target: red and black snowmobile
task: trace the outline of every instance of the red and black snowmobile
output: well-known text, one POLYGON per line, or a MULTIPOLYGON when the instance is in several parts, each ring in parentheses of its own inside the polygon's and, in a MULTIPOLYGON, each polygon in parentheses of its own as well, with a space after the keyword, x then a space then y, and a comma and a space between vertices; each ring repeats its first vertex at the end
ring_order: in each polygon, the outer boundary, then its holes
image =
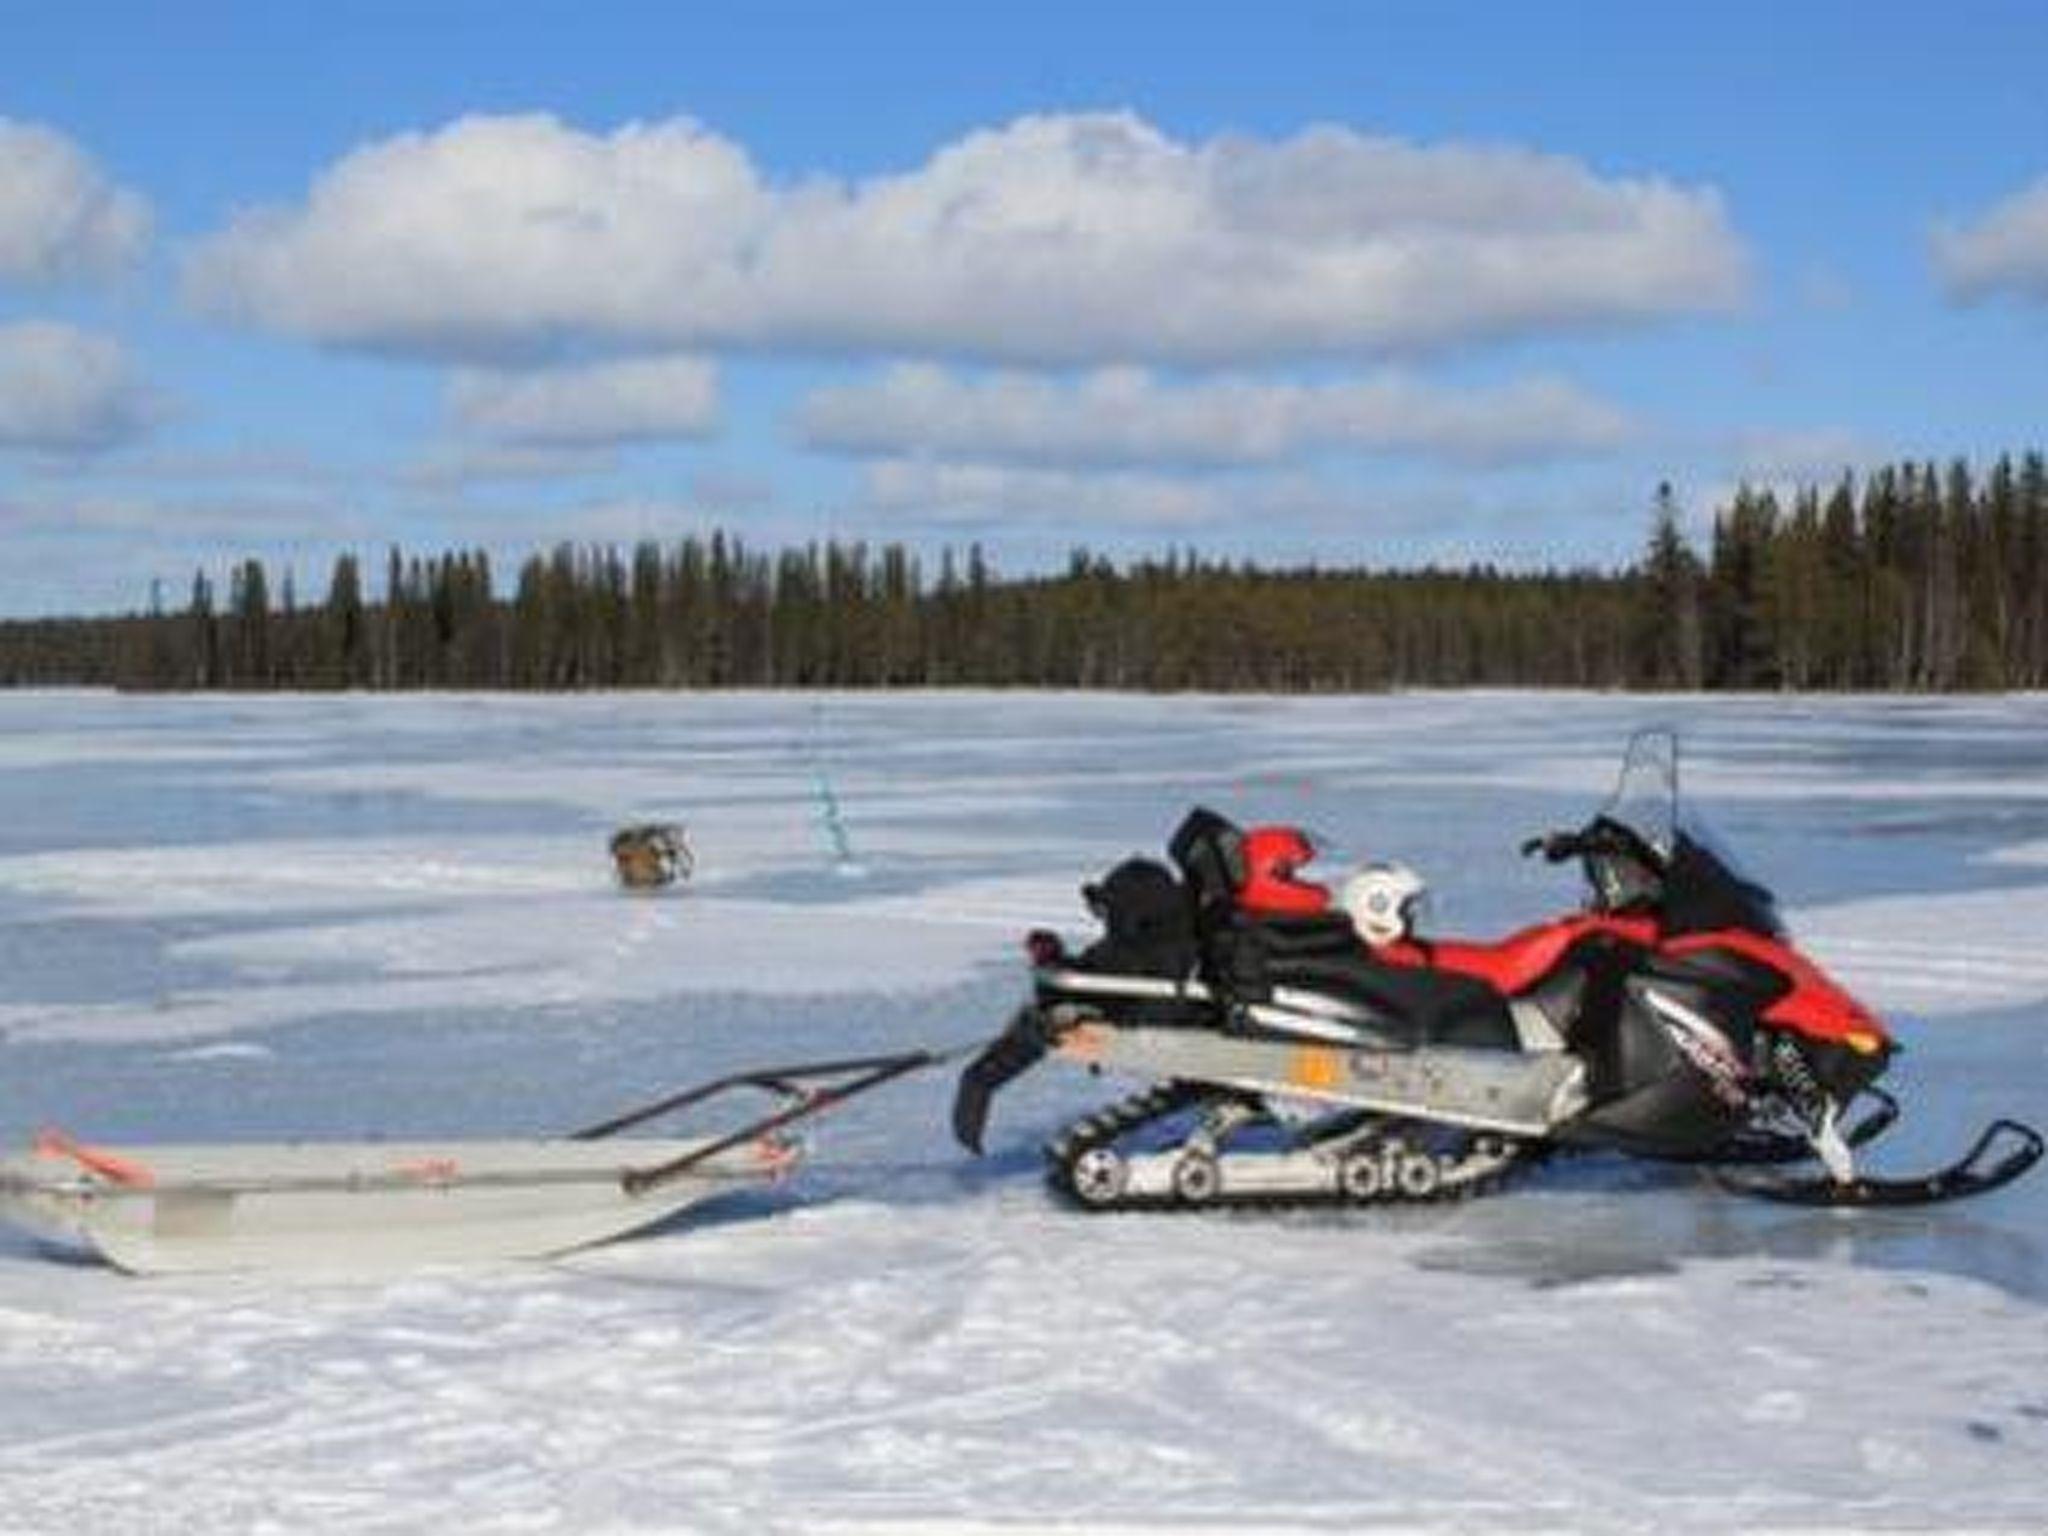
POLYGON ((1983 1193, 2015 1180, 2042 1157, 2042 1137, 2014 1120, 1996 1120, 1955 1163, 1912 1179, 1860 1174, 1854 1152, 1895 1120, 1898 1104, 1875 1085, 1898 1047, 1874 1016, 1791 943, 1769 891, 1746 877, 1699 824, 1679 818, 1676 740, 1655 731, 1632 740, 1616 795, 1583 828, 1530 839, 1523 852, 1582 864, 1591 892, 1582 910, 1489 944, 1430 940, 1414 930, 1416 879, 1398 866, 1371 868, 1347 887, 1342 905, 1301 876, 1313 844, 1294 828, 1241 829, 1208 809, 1191 812, 1169 844, 1173 866, 1132 858, 1083 891, 1105 933, 1079 954, 1044 929, 1029 936, 1035 997, 963 1072, 953 1109, 956 1136, 978 1153, 994 1092, 1047 1054, 1153 1080, 1151 1086, 1072 1125, 1048 1147, 1053 1183, 1089 1209, 1432 1200, 1485 1188, 1530 1155, 1571 1146, 1747 1169, 1722 1180, 1745 1192, 1813 1206, 1912 1205, 1983 1193))

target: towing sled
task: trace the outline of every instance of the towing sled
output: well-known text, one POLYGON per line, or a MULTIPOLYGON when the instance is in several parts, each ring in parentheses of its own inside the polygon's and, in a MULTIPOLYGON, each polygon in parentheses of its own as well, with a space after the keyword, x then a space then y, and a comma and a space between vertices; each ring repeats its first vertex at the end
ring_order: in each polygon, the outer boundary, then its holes
POLYGON ((1606 1149, 1648 1159, 1706 1164, 1733 1190, 1791 1204, 1844 1207, 1923 1205, 1987 1193, 2018 1179, 2043 1157, 2043 1139, 2027 1125, 1999 1119, 1954 1163, 1917 1177, 1883 1178, 1859 1170, 1857 1153, 1897 1119, 1898 1103, 1875 1084, 1898 1047, 1879 1021, 1793 944, 1769 890, 1747 877, 1698 821, 1679 814, 1676 739, 1651 731, 1632 740, 1615 794, 1584 828, 1532 838, 1522 851, 1581 863, 1590 893, 1583 909, 1488 944, 1432 939, 1415 929, 1421 879, 1399 866, 1369 866, 1347 882, 1341 901, 1301 875, 1315 848, 1297 828, 1240 828, 1207 809, 1191 812, 1169 844, 1173 866, 1130 859, 1082 892, 1105 932, 1079 954, 1045 929, 1029 935, 1034 997, 962 1073, 953 1109, 956 1138, 979 1153, 994 1094, 1047 1055, 1151 1083, 1069 1127, 1046 1148, 1053 1187, 1089 1209, 1432 1201, 1490 1189, 1517 1164, 1562 1149, 1606 1149))
POLYGON ((46 1130, 25 1154, 0 1159, 0 1213, 43 1240, 84 1248, 123 1271, 144 1275, 236 1270, 373 1271, 428 1264, 542 1257, 602 1243, 652 1227, 708 1199, 780 1181, 799 1167, 805 1148, 790 1129, 846 1099, 941 1059, 920 1051, 740 1073, 687 1089, 561 1137, 523 1140, 367 1141, 99 1146, 46 1130), (727 1132, 687 1139, 624 1135, 648 1122, 745 1092, 767 1094, 771 1106, 727 1132))

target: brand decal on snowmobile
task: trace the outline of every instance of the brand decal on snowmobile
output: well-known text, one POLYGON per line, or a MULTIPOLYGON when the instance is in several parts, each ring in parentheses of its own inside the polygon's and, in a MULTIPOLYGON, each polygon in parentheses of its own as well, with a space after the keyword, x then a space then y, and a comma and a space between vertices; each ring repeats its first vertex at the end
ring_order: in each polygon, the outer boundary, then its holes
POLYGON ((1670 1038, 1687 1060, 1705 1074, 1717 1097, 1732 1107, 1739 1108, 1747 1104, 1746 1069, 1733 1044, 1723 1032, 1692 1009, 1651 987, 1642 989, 1643 998, 1666 1022, 1670 1038))
POLYGON ((1368 1080, 1380 1080, 1390 1075, 1391 1062, 1385 1053, 1363 1050, 1352 1053, 1349 1062, 1353 1077, 1368 1080))

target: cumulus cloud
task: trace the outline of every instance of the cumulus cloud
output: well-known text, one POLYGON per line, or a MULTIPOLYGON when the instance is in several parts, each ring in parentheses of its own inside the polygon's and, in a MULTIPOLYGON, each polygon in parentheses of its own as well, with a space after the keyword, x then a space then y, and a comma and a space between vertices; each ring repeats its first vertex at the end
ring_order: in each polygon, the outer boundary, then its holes
POLYGON ((1711 538, 1714 520, 1731 506, 1739 492, 1770 493, 1785 507, 1803 491, 1818 486, 1826 490, 1846 474, 1860 477, 1901 458, 1906 449, 1846 426, 1760 428, 1700 440, 1695 446, 1693 473, 1679 491, 1681 525, 1702 544, 1711 538))
MULTIPOLYGON (((983 463, 885 459, 865 466, 859 510, 880 522, 972 530, 978 535, 1150 545, 1196 532, 1211 553, 1237 547, 1260 560, 1328 558, 1334 546, 1349 560, 1401 562, 1479 560, 1537 567, 1557 563, 1559 530, 1568 525, 1597 547, 1612 539, 1615 507, 1632 505, 1627 492, 1605 482, 1490 490, 1466 474, 1426 475, 1398 485, 1360 484, 1314 472, 1259 470, 1190 474, 1104 470, 1063 470, 983 463)), ((1619 553, 1634 555, 1639 525, 1630 520, 1619 553)))
POLYGON ((718 424, 718 386, 715 365, 695 357, 628 358, 586 366, 524 371, 461 369, 449 383, 448 400, 453 415, 465 430, 501 443, 548 447, 591 447, 710 436, 718 424))
POLYGON ((1619 410, 1560 380, 1531 378, 1498 388, 1459 392, 1397 374, 1324 384, 1225 379, 1182 385, 1164 385, 1146 370, 1126 368, 1098 370, 1072 383, 1010 371, 974 379, 931 365, 907 363, 868 381, 816 391, 798 408, 797 431, 812 447, 863 455, 927 454, 957 459, 1098 464, 1246 465, 1275 462, 1307 450, 1330 448, 1411 455, 1474 464, 1525 462, 1613 450, 1631 437, 1631 423, 1619 410))
POLYGON ((1729 447, 1735 470, 1744 480, 1790 486, 1828 482, 1898 458, 1899 450, 1867 434, 1845 427, 1821 427, 1815 428, 1758 430, 1738 435, 1729 447))
POLYGON ((1606 178, 1579 161, 1512 146, 1422 145, 1325 126, 1279 141, 1236 136, 1182 143, 1128 112, 1026 117, 946 144, 913 171, 858 181, 768 178, 740 145, 681 118, 593 135, 546 116, 476 117, 366 145, 324 170, 301 204, 249 211, 199 246, 186 268, 187 294, 206 310, 319 343, 439 358, 547 356, 580 348, 721 348, 959 356, 1032 364, 1163 361, 1206 364, 1430 349, 1491 338, 1729 308, 1745 294, 1747 258, 1715 191, 1651 178, 1606 178))
POLYGON ((2048 304, 2048 176, 1997 204, 1973 223, 1939 226, 1932 239, 1936 266, 1951 297, 1967 303, 2001 294, 2048 304))
POLYGON ((118 543, 132 551, 155 542, 309 538, 314 536, 347 537, 352 524, 337 519, 331 507, 305 497, 127 494, 98 490, 60 494, 45 491, 24 496, 0 496, 0 528, 10 534, 71 538, 90 537, 118 543))
POLYGON ((160 598, 173 610, 186 603, 192 571, 201 567, 219 573, 226 558, 255 555, 270 560, 272 571, 295 571, 301 600, 315 596, 329 560, 340 548, 380 548, 390 529, 341 512, 326 498, 291 492, 238 494, 157 487, 132 493, 91 486, 0 488, 0 538, 9 552, 4 581, 0 581, 0 613, 15 615, 134 612, 160 598))
POLYGON ((137 259, 148 240, 150 220, 147 204, 140 196, 109 181, 89 156, 65 137, 45 127, 0 117, 0 280, 43 282, 110 273, 137 259))
POLYGON ((764 473, 722 465, 713 465, 699 471, 690 479, 689 492, 696 505, 733 510, 757 511, 774 507, 779 498, 775 481, 764 473))
POLYGON ((154 398, 138 379, 123 348, 113 340, 53 322, 28 322, 0 327, 0 448, 58 453, 87 452, 111 448, 138 436, 151 425, 156 413, 154 398))
POLYGON ((693 498, 624 495, 593 499, 554 514, 549 521, 550 529, 577 539, 630 546, 644 542, 666 543, 719 526, 718 517, 693 498))
POLYGON ((869 465, 864 474, 864 502, 869 511, 942 525, 1079 524, 1164 529, 1217 523, 1239 510, 1222 484, 1212 480, 1132 472, 1079 472, 982 463, 960 463, 891 458, 869 465))
POLYGON ((456 492, 495 482, 568 481, 611 472, 617 467, 618 455, 606 447, 571 445, 540 445, 509 443, 435 450, 395 471, 391 480, 402 489, 456 492))

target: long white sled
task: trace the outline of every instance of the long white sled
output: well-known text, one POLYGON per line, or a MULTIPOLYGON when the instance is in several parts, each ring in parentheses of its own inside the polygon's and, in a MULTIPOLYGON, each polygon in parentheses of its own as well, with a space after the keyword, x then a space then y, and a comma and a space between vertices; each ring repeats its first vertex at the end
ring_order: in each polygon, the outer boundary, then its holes
POLYGON ((426 1264, 540 1257, 608 1241, 650 1227, 710 1197, 783 1179, 800 1163, 804 1148, 786 1129, 846 1099, 940 1058, 917 1052, 738 1074, 680 1092, 561 1138, 520 1140, 380 1141, 99 1146, 46 1130, 26 1154, 0 1159, 0 1213, 46 1241, 82 1246, 130 1274, 164 1274, 235 1270, 363 1272, 426 1264), (628 1129, 745 1088, 772 1094, 776 1107, 721 1135, 682 1139, 621 1136, 628 1129))

